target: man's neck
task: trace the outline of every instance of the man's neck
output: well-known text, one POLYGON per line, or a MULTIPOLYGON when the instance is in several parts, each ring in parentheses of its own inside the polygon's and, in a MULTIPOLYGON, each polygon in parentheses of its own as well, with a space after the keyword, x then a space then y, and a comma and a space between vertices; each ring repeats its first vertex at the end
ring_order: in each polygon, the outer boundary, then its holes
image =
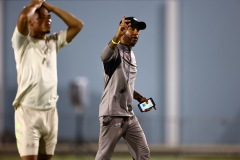
POLYGON ((131 50, 132 46, 131 45, 126 43, 123 41, 122 41, 119 43, 125 46, 130 50, 131 50))
POLYGON ((39 39, 44 40, 46 38, 46 34, 38 33, 39 34, 34 33, 30 33, 30 36, 35 39, 39 39))

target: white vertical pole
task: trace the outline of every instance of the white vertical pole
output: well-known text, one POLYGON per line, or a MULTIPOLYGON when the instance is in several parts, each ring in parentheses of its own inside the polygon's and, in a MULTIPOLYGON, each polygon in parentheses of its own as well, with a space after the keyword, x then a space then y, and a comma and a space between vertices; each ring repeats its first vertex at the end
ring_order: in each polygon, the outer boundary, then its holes
MULTIPOLYGON (((4 127, 4 104, 3 91, 4 93, 3 88, 4 84, 3 83, 3 67, 4 69, 3 60, 3 23, 4 25, 3 20, 3 5, 4 1, 0 0, 0 136, 1 138, 3 133, 4 127)), ((0 144, 2 143, 2 139, 0 139, 0 144)))
POLYGON ((166 47, 165 45, 166 50, 165 69, 165 78, 166 85, 165 92, 166 98, 165 103, 166 101, 165 118, 165 144, 172 147, 180 145, 179 144, 180 139, 179 106, 179 32, 178 34, 179 26, 179 21, 178 17, 179 13, 178 10, 179 4, 178 0, 167 0, 166 3, 166 11, 165 24, 166 24, 165 28, 166 30, 165 35, 166 47))

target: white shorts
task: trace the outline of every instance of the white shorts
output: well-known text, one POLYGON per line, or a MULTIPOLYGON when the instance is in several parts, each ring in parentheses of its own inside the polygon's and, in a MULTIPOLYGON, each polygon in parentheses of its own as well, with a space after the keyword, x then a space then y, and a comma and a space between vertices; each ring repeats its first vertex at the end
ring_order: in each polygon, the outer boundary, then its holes
POLYGON ((56 107, 54 107, 48 110, 36 110, 28 107, 20 106, 15 111, 15 134, 17 141, 17 146, 20 156, 34 155, 38 155, 40 153, 42 154, 53 155, 55 150, 55 147, 57 143, 58 121, 58 116, 56 107))

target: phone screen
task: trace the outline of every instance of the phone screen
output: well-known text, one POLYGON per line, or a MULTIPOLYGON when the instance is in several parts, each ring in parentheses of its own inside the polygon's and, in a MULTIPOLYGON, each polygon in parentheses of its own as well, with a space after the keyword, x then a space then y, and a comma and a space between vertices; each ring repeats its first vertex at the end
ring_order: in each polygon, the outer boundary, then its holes
POLYGON ((148 101, 148 103, 144 102, 139 104, 138 106, 139 106, 141 112, 144 112, 145 110, 155 106, 155 104, 153 100, 151 99, 153 98, 149 98, 148 101))

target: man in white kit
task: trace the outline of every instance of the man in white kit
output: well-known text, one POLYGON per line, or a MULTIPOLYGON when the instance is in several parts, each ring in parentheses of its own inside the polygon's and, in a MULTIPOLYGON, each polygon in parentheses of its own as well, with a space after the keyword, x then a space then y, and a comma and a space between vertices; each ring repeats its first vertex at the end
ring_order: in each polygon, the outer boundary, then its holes
POLYGON ((15 131, 17 142, 18 151, 22 160, 50 160, 54 154, 55 147, 57 142, 58 122, 58 117, 56 105, 58 99, 57 90, 57 63, 56 59, 57 53, 60 49, 72 41, 72 40, 80 31, 83 27, 83 22, 69 13, 61 9, 42 0, 32 0, 21 12, 18 19, 17 24, 12 37, 12 44, 14 51, 16 64, 18 89, 13 105, 15 109, 15 131), (50 31, 51 27, 51 16, 49 12, 53 13, 57 16, 66 24, 68 28, 55 34, 47 35, 50 31))

